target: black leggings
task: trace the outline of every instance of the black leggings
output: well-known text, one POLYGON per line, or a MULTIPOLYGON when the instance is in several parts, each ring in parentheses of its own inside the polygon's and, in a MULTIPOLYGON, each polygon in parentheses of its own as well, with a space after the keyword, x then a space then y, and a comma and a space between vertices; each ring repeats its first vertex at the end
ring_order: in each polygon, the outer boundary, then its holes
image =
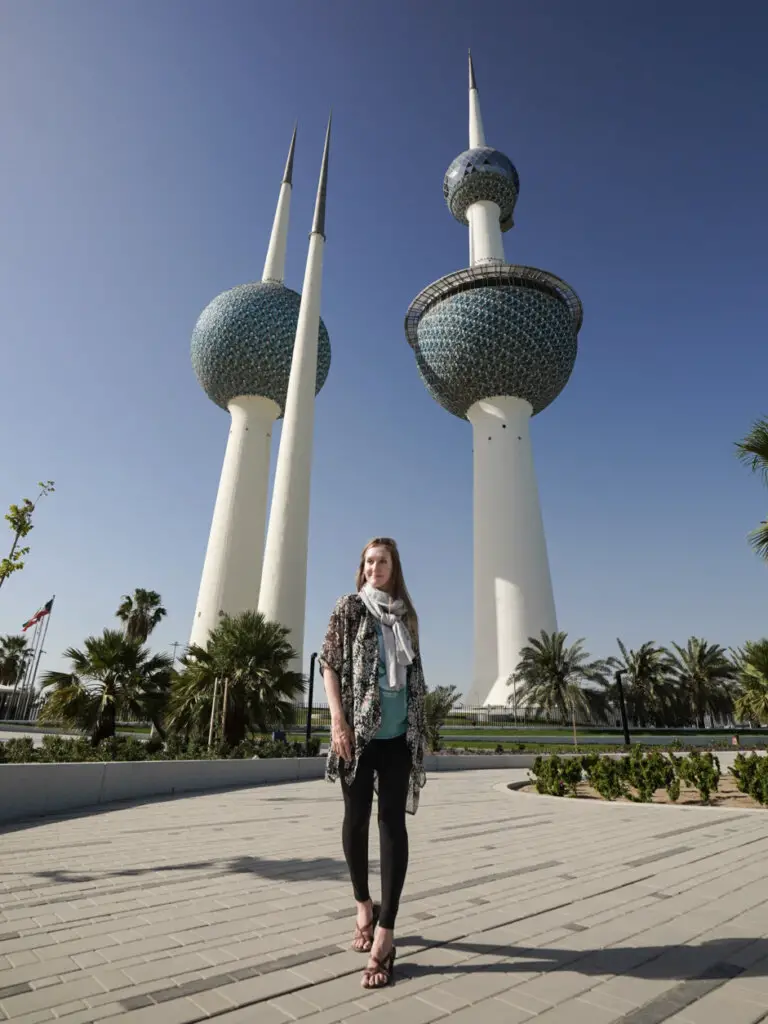
POLYGON ((406 827, 406 806, 411 766, 411 753, 404 736, 393 739, 371 741, 361 756, 353 783, 349 785, 342 779, 345 813, 342 831, 343 847, 350 873, 355 899, 362 903, 370 899, 368 883, 368 850, 369 828, 374 788, 374 772, 378 773, 378 817, 380 840, 380 867, 382 890, 381 910, 379 920, 380 926, 393 930, 408 866, 408 837, 406 827))

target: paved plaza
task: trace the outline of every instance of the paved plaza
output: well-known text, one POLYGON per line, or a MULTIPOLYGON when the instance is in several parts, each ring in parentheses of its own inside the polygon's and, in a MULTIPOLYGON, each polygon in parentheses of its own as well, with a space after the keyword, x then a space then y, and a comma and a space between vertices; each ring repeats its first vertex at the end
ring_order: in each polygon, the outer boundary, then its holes
POLYGON ((422 1024, 446 1018, 453 1024, 514 1024, 536 1018, 537 1024, 716 1024, 751 1024, 768 1019, 768 819, 763 812, 577 803, 512 793, 505 785, 525 772, 479 771, 432 775, 411 825, 411 864, 398 926, 397 985, 368 994, 358 984, 365 957, 348 950, 354 920, 339 835, 341 804, 339 789, 318 781, 203 794, 0 829, 2 912, 0 923, 0 1006, 7 1020, 29 1023, 61 1019, 69 1024, 120 1019, 121 1024, 183 1024, 217 1017, 224 1024, 280 1024, 297 1019, 312 1024, 422 1024))

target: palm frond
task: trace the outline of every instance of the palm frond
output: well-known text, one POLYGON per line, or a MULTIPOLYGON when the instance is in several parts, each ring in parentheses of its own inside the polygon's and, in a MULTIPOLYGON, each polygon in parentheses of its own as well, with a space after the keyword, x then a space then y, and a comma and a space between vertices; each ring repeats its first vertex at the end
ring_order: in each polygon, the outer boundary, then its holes
POLYGON ((762 418, 754 423, 750 431, 742 441, 736 443, 737 457, 754 472, 759 472, 768 483, 768 418, 762 418))
POLYGON ((768 521, 763 521, 760 525, 748 534, 748 540, 754 551, 764 560, 768 560, 768 521))

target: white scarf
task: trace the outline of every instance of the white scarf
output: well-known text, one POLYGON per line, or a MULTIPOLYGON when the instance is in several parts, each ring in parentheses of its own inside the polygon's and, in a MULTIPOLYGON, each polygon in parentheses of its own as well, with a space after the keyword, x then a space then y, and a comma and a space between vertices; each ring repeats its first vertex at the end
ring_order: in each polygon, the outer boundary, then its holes
POLYGON ((359 593, 367 609, 381 625, 389 690, 399 691, 406 685, 407 667, 412 663, 414 656, 411 635, 404 620, 407 609, 402 599, 394 599, 388 594, 373 587, 367 582, 359 593))

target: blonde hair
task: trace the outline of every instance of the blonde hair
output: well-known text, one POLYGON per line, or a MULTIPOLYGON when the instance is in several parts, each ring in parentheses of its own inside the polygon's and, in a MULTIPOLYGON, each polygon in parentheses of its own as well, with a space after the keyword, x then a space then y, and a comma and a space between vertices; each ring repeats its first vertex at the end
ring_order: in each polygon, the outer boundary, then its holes
POLYGON ((365 583, 365 562, 367 553, 371 547, 377 546, 386 548, 389 552, 392 562, 392 572, 389 583, 389 590, 393 598, 402 600, 406 609, 406 621, 414 639, 418 640, 418 617, 404 579, 399 551, 396 543, 392 538, 382 537, 376 537, 367 542, 362 551, 356 577, 356 591, 360 591, 365 583))

